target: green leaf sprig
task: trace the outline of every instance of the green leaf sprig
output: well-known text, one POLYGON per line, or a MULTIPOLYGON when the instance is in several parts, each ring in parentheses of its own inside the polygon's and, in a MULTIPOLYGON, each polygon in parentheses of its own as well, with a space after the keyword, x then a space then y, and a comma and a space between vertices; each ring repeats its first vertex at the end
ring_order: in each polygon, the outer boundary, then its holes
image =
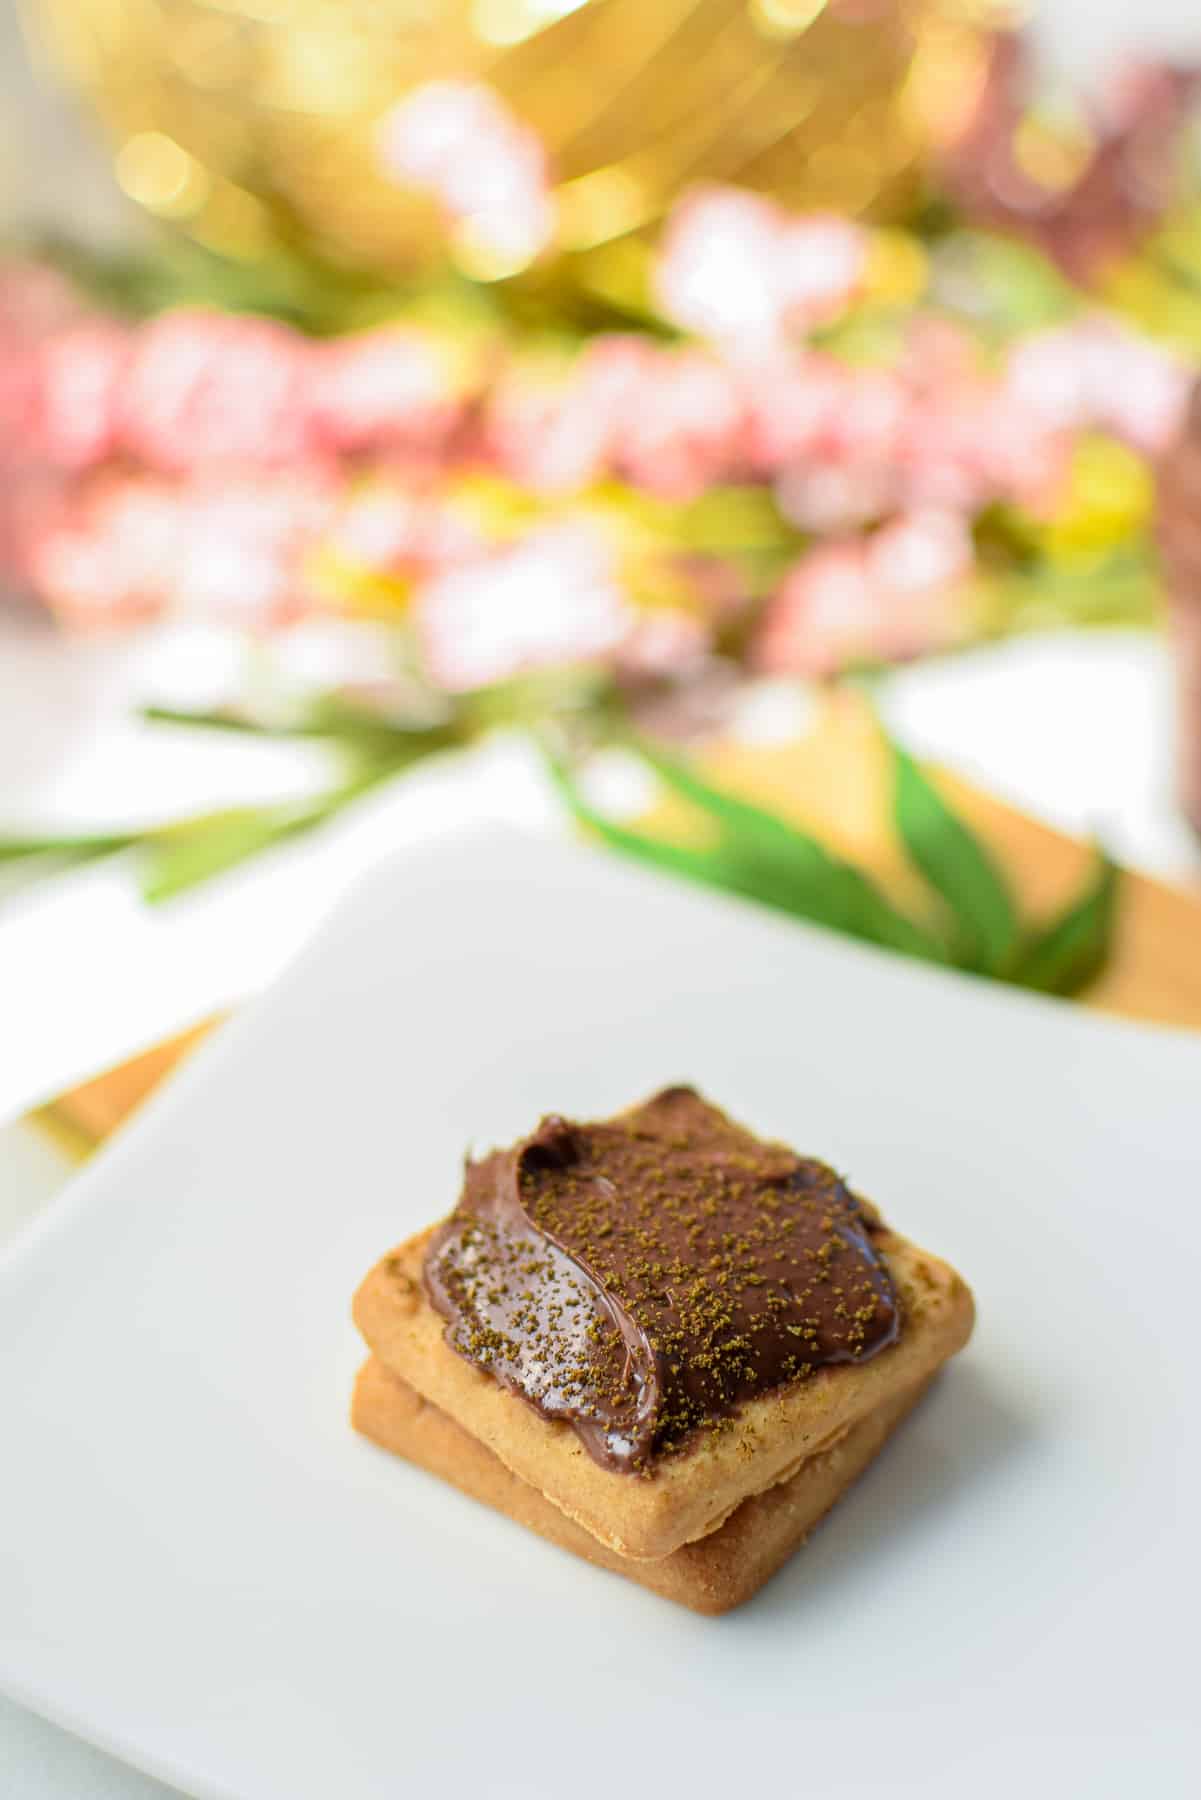
POLYGON ((930 892, 930 908, 919 918, 899 908, 864 871, 827 849, 816 837, 769 811, 707 783, 688 762, 655 744, 636 738, 590 694, 579 695, 584 714, 634 754, 707 824, 708 841, 701 846, 675 842, 616 822, 588 803, 569 760, 545 736, 544 695, 517 690, 484 696, 477 708, 468 696, 453 717, 429 724, 399 723, 338 699, 325 699, 286 722, 264 722, 239 712, 185 713, 154 711, 149 716, 173 725, 327 741, 340 755, 340 772, 327 788, 305 798, 222 809, 134 831, 0 838, 0 877, 36 879, 120 853, 135 857, 143 894, 150 904, 170 900, 318 827, 367 792, 429 756, 468 741, 498 722, 535 724, 552 780, 579 824, 620 852, 680 878, 731 892, 791 915, 928 963, 956 968, 1050 994, 1076 994, 1099 974, 1110 953, 1120 899, 1120 870, 1100 849, 1084 888, 1058 915, 1038 922, 1022 920, 1006 873, 912 757, 890 739, 892 821, 906 856, 930 892))
POLYGON ((317 828, 373 788, 391 779, 417 762, 462 740, 456 726, 446 723, 418 726, 398 725, 364 710, 326 699, 286 724, 265 724, 237 712, 181 712, 151 707, 146 716, 161 723, 205 729, 327 741, 339 754, 339 771, 329 786, 308 797, 225 808, 130 831, 92 834, 0 837, 0 869, 13 870, 32 881, 109 856, 126 853, 135 855, 143 898, 152 905, 173 899, 263 853, 317 828))
POLYGON ((1021 921, 1009 881, 978 837, 950 806, 911 755, 889 738, 892 781, 892 822, 908 858, 931 892, 930 917, 918 919, 899 909, 858 867, 830 853, 816 838, 774 814, 710 785, 687 763, 653 745, 625 737, 623 746, 638 756, 666 786, 706 819, 711 840, 702 846, 684 845, 615 823, 588 802, 568 761, 552 745, 542 744, 551 778, 575 820, 615 849, 669 873, 730 892, 905 955, 1051 994, 1074 995, 1098 975, 1109 956, 1117 914, 1120 873, 1100 848, 1085 888, 1055 918, 1035 923, 1021 921))

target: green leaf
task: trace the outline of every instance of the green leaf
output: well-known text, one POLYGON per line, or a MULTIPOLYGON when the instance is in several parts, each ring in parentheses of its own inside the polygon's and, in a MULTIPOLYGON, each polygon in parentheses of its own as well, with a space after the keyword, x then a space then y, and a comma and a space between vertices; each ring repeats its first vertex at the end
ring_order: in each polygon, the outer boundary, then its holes
POLYGON ((457 726, 463 737, 474 737, 497 727, 535 727, 550 718, 586 714, 599 718, 610 701, 612 686, 611 676, 588 664, 535 670, 459 694, 456 701, 457 726))
POLYGON ((648 764, 664 784, 709 815, 729 838, 741 840, 747 848, 755 847, 766 853, 788 857, 801 845, 803 854, 816 849, 821 860, 828 860, 828 854, 816 841, 775 814, 726 791, 712 787, 688 764, 644 740, 627 736, 623 741, 626 747, 648 764))
POLYGON ((317 827, 372 788, 401 773, 418 760, 448 746, 454 739, 443 728, 391 732, 382 740, 370 733, 361 743, 346 742, 343 747, 352 752, 347 775, 333 787, 309 799, 227 809, 186 820, 144 834, 139 841, 144 845, 143 896, 151 904, 168 900, 289 839, 317 827))
POLYGON ((149 722, 277 739, 332 739, 354 748, 364 747, 374 752, 394 751, 401 762, 460 741, 457 729, 449 723, 408 724, 333 696, 324 696, 288 718, 265 719, 237 710, 187 711, 159 705, 144 706, 140 715, 149 722))
POLYGON ((1076 994, 1100 973, 1109 957, 1117 914, 1121 879, 1121 868, 1102 850, 1098 851, 1096 868, 1081 894, 1027 942, 1011 977, 1017 984, 1046 993, 1067 996, 1076 994))
POLYGON ((638 752, 677 791, 703 809, 720 828, 716 846, 697 850, 631 831, 605 818, 586 803, 567 767, 544 746, 551 774, 574 816, 615 848, 682 877, 727 890, 807 920, 931 961, 946 961, 943 946, 890 906, 858 870, 830 856, 814 839, 744 801, 712 789, 683 764, 648 746, 638 745, 638 752))
POLYGON ((1064 626, 1098 629, 1116 626, 1151 627, 1157 623, 1162 609, 1162 588, 1154 556, 1144 535, 1115 552, 1058 563, 1040 555, 1024 566, 1001 571, 987 582, 984 597, 988 627, 991 635, 1019 635, 1064 626))
POLYGON ((27 837, 0 838, 0 863, 43 857, 80 861, 126 849, 137 841, 135 834, 68 834, 27 837))
POLYGON ((592 831, 613 848, 651 865, 690 880, 739 891, 735 872, 727 868, 718 854, 677 845, 630 830, 608 819, 585 802, 565 768, 556 759, 549 759, 550 772, 568 808, 577 821, 592 831))
POLYGON ((0 906, 28 889, 59 878, 127 848, 127 840, 120 838, 71 839, 47 838, 43 839, 0 840, 0 906))
POLYGON ((70 834, 0 839, 0 904, 26 889, 57 878, 93 862, 128 849, 137 839, 125 834, 70 834))
POLYGON ((140 717, 149 723, 161 723, 196 729, 228 731, 235 733, 273 737, 313 736, 311 726, 295 722, 268 723, 234 710, 188 711, 160 705, 146 705, 140 709, 140 717))
POLYGON ((949 909, 955 924, 959 959, 969 967, 990 974, 1002 974, 1012 957, 1020 935, 1017 913, 1008 883, 981 842, 953 811, 915 761, 903 748, 889 740, 893 764, 893 821, 910 859, 949 909))
MULTIPOLYGON (((715 828, 715 842, 705 847, 686 846, 632 830, 605 817, 586 801, 568 765, 544 738, 539 742, 553 781, 576 820, 618 851, 679 877, 730 891, 797 916, 925 960, 947 963, 951 958, 939 940, 890 905, 861 871, 831 855, 815 840, 771 813, 708 785, 692 768, 668 753, 623 734, 620 741, 645 760, 674 791, 698 808, 715 828)), ((963 933, 971 926, 983 960, 977 966, 1000 979, 1057 994, 1073 994, 1102 968, 1110 949, 1120 871, 1103 855, 1085 891, 1059 917, 1028 938, 1022 938, 1008 884, 983 849, 903 751, 896 753, 898 826, 915 861, 946 902, 963 933)))
POLYGON ((348 785, 357 788, 399 773, 425 756, 460 745, 465 741, 464 721, 458 718, 417 725, 398 721, 332 695, 324 696, 286 720, 266 721, 238 711, 186 712, 164 707, 145 707, 142 716, 154 722, 275 739, 309 740, 339 751, 348 759, 351 772, 348 785))
POLYGON ((870 879, 854 866, 832 855, 811 835, 758 806, 710 786, 687 765, 650 744, 635 740, 631 745, 666 784, 713 819, 721 829, 723 851, 742 873, 749 891, 766 902, 864 939, 928 961, 947 962, 946 950, 937 938, 892 906, 870 879))
POLYGON ((962 228, 943 239, 934 252, 933 293, 936 305, 943 300, 955 311, 958 295, 966 290, 971 296, 972 320, 978 332, 991 331, 1003 340, 1072 317, 1079 309, 1079 295, 1046 254, 1015 237, 962 228))
POLYGON ((455 721, 412 728, 334 699, 320 702, 283 730, 233 712, 177 713, 168 709, 150 709, 149 716, 177 724, 250 733, 326 738, 343 753, 344 774, 334 785, 311 798, 230 808, 136 831, 95 834, 0 837, 0 867, 12 866, 24 879, 49 877, 72 865, 122 850, 140 849, 143 897, 152 904, 168 900, 282 842, 318 826, 365 791, 398 774, 419 759, 462 742, 461 726, 455 721))
POLYGON ((151 904, 165 901, 322 822, 332 809, 329 795, 312 802, 229 808, 165 827, 148 837, 142 876, 142 896, 151 904))

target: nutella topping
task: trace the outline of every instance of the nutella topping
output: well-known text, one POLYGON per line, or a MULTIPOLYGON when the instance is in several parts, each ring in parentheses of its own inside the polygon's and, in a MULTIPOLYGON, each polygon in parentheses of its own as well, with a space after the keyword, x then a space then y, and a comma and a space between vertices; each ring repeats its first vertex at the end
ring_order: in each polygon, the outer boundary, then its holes
POLYGON ((433 1239, 425 1265, 426 1286, 454 1348, 544 1414, 570 1422, 595 1460, 618 1470, 645 1470, 653 1458, 677 1450, 702 1427, 720 1428, 742 1402, 830 1364, 863 1361, 897 1339, 898 1302, 887 1270, 873 1243, 880 1221, 826 1165, 754 1137, 688 1088, 674 1087, 613 1120, 579 1125, 552 1116, 518 1146, 469 1164, 459 1206, 433 1239))

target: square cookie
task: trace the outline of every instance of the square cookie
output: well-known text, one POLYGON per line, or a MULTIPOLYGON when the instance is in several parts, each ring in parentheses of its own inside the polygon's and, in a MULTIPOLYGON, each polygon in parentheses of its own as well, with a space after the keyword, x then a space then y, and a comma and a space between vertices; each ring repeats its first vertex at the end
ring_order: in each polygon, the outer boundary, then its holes
POLYGON ((655 1561, 635 1561, 616 1554, 517 1477, 485 1447, 371 1357, 356 1378, 351 1423, 368 1439, 440 1478, 558 1546, 599 1567, 614 1571, 670 1600, 704 1614, 721 1614, 745 1602, 781 1567, 876 1455, 891 1433, 922 1396, 928 1382, 896 1395, 848 1430, 836 1444, 808 1460, 787 1480, 741 1504, 720 1529, 655 1561))
POLYGON ((552 1117, 519 1145, 468 1165, 463 1196, 451 1218, 397 1247, 368 1275, 354 1299, 354 1318, 375 1359, 498 1458, 511 1473, 621 1558, 658 1560, 713 1532, 746 1500, 773 1488, 896 1397, 914 1391, 967 1341, 974 1318, 971 1294, 955 1270, 896 1234, 825 1165, 754 1137, 687 1088, 673 1088, 612 1120, 582 1126, 552 1117))

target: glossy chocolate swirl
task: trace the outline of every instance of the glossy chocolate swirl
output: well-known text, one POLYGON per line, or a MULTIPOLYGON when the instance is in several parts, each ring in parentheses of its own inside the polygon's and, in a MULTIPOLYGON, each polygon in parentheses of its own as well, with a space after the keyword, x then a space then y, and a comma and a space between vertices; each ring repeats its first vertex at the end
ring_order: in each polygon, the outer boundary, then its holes
POLYGON ((635 1472, 688 1443, 701 1428, 721 1428, 741 1403, 829 1364, 861 1362, 896 1340, 899 1328, 898 1303, 888 1272, 872 1240, 880 1221, 826 1165, 756 1138, 686 1087, 676 1087, 609 1121, 579 1125, 551 1116, 523 1143, 468 1165, 460 1203, 432 1240, 425 1266, 426 1290, 447 1324, 448 1343, 548 1417, 569 1421, 597 1462, 635 1472))

